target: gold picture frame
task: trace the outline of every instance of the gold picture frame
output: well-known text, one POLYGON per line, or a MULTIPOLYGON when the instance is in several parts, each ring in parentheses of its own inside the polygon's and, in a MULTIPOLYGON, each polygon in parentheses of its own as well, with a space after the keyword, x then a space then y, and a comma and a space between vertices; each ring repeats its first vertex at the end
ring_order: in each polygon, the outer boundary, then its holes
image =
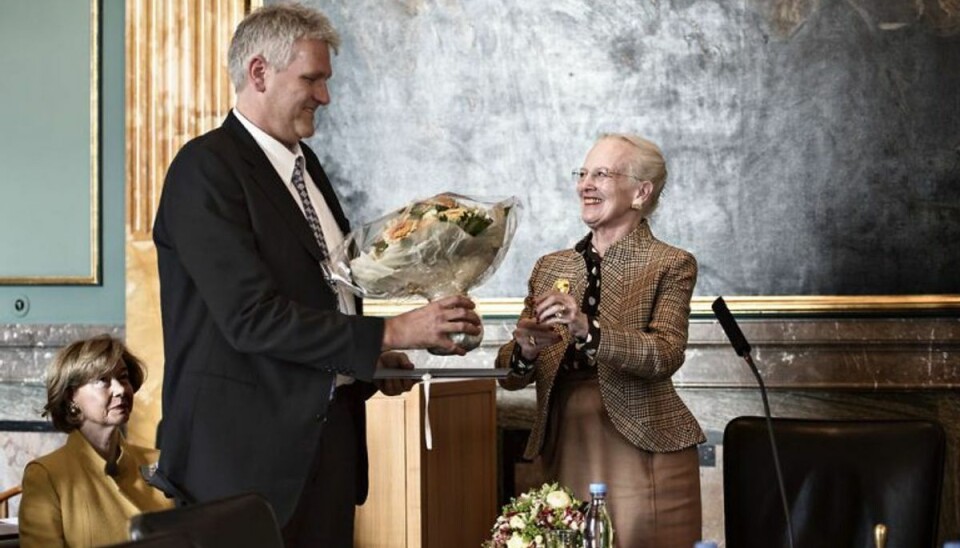
POLYGON ((57 275, 35 275, 31 274, 15 275, 0 275, 0 285, 99 285, 101 281, 101 223, 100 200, 101 185, 100 176, 100 120, 101 116, 100 93, 100 34, 101 0, 89 0, 89 42, 90 46, 89 65, 89 199, 89 265, 86 273, 57 275))
MULTIPOLYGON (((731 311, 743 314, 760 315, 822 315, 864 313, 927 313, 939 311, 960 310, 960 295, 936 294, 932 295, 876 295, 854 296, 724 296, 724 300, 731 311)), ((711 305, 716 297, 699 297, 694 297, 691 308, 694 315, 713 315, 711 305)))

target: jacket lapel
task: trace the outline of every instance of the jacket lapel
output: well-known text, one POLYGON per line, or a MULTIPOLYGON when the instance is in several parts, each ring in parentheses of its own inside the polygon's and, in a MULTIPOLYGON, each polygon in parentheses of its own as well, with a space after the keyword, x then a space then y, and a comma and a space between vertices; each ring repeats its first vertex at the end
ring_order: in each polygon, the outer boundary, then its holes
MULTIPOLYGON (((338 198, 315 153, 305 144, 301 142, 301 146, 306 162, 306 167, 314 183, 318 188, 322 194, 341 231, 345 237, 350 233, 350 224, 344 213, 338 198)), ((363 315, 363 302, 361 298, 355 296, 354 299, 357 315, 363 315)))
POLYGON ((322 194, 340 229, 344 235, 348 234, 350 230, 349 222, 344 213, 338 198, 316 155, 305 143, 301 143, 301 148, 304 154, 306 161, 306 168, 315 184, 322 194))
POLYGON ((254 182, 268 198, 270 202, 279 212, 286 225, 307 250, 319 263, 322 259, 319 247, 303 214, 263 151, 231 111, 222 125, 234 138, 243 152, 242 158, 251 168, 250 174, 254 182))

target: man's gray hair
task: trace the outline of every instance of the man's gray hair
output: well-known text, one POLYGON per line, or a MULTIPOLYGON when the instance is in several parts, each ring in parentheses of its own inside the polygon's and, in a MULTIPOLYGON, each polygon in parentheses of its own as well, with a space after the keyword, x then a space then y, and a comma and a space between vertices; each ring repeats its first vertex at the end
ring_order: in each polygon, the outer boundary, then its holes
POLYGON ((297 4, 278 4, 259 8, 245 17, 237 27, 230 44, 228 54, 228 66, 230 77, 238 93, 246 85, 246 67, 252 57, 262 55, 268 64, 276 70, 283 70, 293 61, 293 44, 300 39, 314 39, 324 41, 336 54, 340 43, 340 37, 326 16, 316 10, 297 4))

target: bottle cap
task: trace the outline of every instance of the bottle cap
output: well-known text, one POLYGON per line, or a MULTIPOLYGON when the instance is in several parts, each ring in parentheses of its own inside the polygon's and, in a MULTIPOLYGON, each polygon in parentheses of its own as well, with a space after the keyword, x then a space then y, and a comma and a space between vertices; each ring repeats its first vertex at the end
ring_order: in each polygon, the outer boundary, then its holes
POLYGON ((717 543, 712 541, 702 541, 702 540, 695 543, 693 548, 717 548, 717 543))
POLYGON ((605 483, 591 483, 589 486, 589 491, 591 495, 596 495, 601 494, 605 495, 607 492, 607 487, 605 483))

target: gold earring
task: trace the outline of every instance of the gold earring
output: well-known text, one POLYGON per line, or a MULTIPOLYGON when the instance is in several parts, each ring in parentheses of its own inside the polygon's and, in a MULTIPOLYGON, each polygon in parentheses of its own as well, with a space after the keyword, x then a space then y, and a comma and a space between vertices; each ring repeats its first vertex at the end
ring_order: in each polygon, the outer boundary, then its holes
POLYGON ((74 402, 71 402, 68 407, 68 411, 71 416, 79 416, 81 412, 81 410, 78 405, 74 402))

